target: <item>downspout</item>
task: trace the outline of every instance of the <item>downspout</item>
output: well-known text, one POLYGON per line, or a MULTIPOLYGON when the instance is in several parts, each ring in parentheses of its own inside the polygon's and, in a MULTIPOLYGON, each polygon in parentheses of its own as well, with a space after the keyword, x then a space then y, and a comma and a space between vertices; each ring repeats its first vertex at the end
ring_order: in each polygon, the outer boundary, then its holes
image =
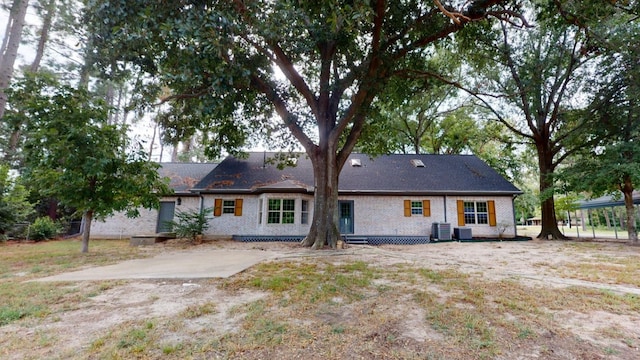
POLYGON ((447 223, 447 196, 445 195, 443 196, 444 208, 444 223, 447 223))
POLYGON ((515 193, 512 197, 512 211, 513 215, 514 233, 514 237, 518 238, 517 227, 517 217, 515 207, 515 200, 518 195, 516 194, 515 193))

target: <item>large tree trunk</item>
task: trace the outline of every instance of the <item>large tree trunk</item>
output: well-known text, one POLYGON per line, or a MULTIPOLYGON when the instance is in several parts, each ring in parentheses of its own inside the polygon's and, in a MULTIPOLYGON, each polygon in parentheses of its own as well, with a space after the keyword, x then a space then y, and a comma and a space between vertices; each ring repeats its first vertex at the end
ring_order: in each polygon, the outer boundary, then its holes
POLYGON ((91 226, 92 222, 93 214, 93 210, 87 210, 83 215, 83 219, 84 225, 82 237, 82 248, 81 252, 84 253, 88 253, 89 247, 89 243, 91 226))
POLYGON ((314 169, 315 187, 314 206, 312 224, 310 231, 306 238, 302 241, 302 245, 310 247, 313 249, 322 249, 325 245, 335 249, 340 235, 338 224, 338 178, 341 167, 337 163, 337 157, 334 151, 329 150, 310 155, 314 169))
POLYGON ((626 225, 628 233, 628 237, 630 242, 635 245, 639 245, 638 237, 635 222, 635 210, 632 196, 634 188, 630 176, 625 176, 624 183, 622 187, 622 190, 624 197, 626 212, 626 225))
POLYGON ((553 155, 549 145, 544 141, 536 141, 536 145, 538 154, 539 169, 540 173, 539 186, 540 193, 542 197, 541 206, 542 220, 541 225, 541 231, 536 238, 543 239, 547 239, 550 237, 553 239, 567 239, 567 237, 563 234, 558 227, 557 220, 555 213, 555 205, 553 187, 553 174, 554 170, 553 161, 553 155))
POLYGON ((8 98, 5 91, 8 87, 12 78, 15 61, 17 57, 19 47, 22 35, 22 31, 25 24, 25 18, 28 6, 28 0, 14 0, 10 15, 9 23, 7 26, 7 32, 3 41, 3 46, 0 50, 0 119, 3 117, 8 98))

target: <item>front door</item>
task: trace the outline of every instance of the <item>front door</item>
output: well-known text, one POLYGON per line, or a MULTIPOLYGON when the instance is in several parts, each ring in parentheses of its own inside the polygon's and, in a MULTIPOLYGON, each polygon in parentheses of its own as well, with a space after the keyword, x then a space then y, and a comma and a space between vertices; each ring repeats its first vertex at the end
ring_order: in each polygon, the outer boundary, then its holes
POLYGON ((157 233, 169 232, 172 230, 170 224, 167 222, 173 221, 175 209, 175 202, 160 202, 160 206, 158 216, 158 221, 156 229, 157 233))
POLYGON ((354 234, 354 201, 339 201, 338 205, 339 209, 339 229, 341 234, 354 234))

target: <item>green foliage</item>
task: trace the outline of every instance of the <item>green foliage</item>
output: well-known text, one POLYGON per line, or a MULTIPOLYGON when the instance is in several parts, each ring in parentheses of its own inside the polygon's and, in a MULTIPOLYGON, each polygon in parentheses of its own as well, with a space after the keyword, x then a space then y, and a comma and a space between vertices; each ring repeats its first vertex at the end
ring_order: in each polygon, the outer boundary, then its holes
POLYGON ((572 165, 563 171, 563 179, 569 188, 578 191, 585 191, 594 197, 625 190, 631 192, 634 185, 640 184, 640 104, 637 100, 640 96, 640 68, 637 63, 640 53, 640 24, 637 19, 629 20, 628 13, 624 12, 610 19, 606 37, 600 37, 595 40, 597 46, 604 51, 597 76, 589 83, 593 93, 589 107, 584 115, 595 120, 589 132, 601 141, 595 146, 587 149, 572 158, 572 165))
POLYGON ((88 92, 57 84, 38 85, 37 80, 27 78, 15 85, 12 93, 21 94, 26 91, 34 92, 26 98, 35 99, 22 105, 22 113, 30 119, 28 123, 28 138, 25 144, 25 177, 29 178, 31 186, 37 190, 42 197, 56 198, 64 205, 75 208, 80 214, 92 209, 96 217, 106 217, 114 212, 142 206, 149 208, 157 206, 159 196, 168 192, 168 187, 159 178, 157 171, 159 165, 150 162, 139 144, 131 143, 126 134, 126 127, 106 123, 108 107, 100 100, 95 98, 88 92))
POLYGON ((207 213, 213 212, 211 208, 207 208, 202 211, 197 210, 181 211, 177 211, 175 215, 176 220, 168 222, 171 229, 175 232, 177 237, 182 238, 188 238, 195 242, 197 236, 203 234, 209 227, 207 216, 207 213))
POLYGON ((40 217, 35 219, 35 220, 29 229, 29 238, 33 240, 38 241, 52 239, 58 236, 61 230, 60 224, 57 223, 48 217, 40 217))
POLYGON ((15 223, 27 221, 27 217, 33 213, 33 206, 28 200, 28 193, 24 185, 20 183, 19 178, 12 178, 9 174, 8 166, 0 165, 0 235, 10 231, 15 223))
POLYGON ((533 189, 525 186, 526 187, 520 187, 523 193, 514 199, 514 204, 516 215, 516 221, 524 223, 526 222, 526 220, 536 215, 536 209, 539 208, 540 201, 538 197, 533 189))
MULTIPOLYGON (((108 123, 108 108, 105 103, 87 91, 59 84, 52 80, 43 81, 39 78, 27 77, 13 85, 11 94, 16 96, 16 106, 21 110, 13 115, 25 117, 27 135, 24 147, 24 177, 29 180, 30 186, 43 198, 55 198, 64 206, 75 209, 77 213, 90 214, 98 218, 103 218, 116 212, 128 210, 128 214, 135 215, 138 207, 152 208, 159 206, 159 197, 170 192, 166 182, 160 179, 157 170, 160 165, 148 161, 147 155, 140 144, 134 143, 127 137, 127 127, 108 123)), ((83 243, 83 251, 88 251, 87 238, 83 243)))
MULTIPOLYGON (((150 75, 153 81, 141 83, 137 104, 141 106, 164 98, 168 107, 159 117, 166 143, 175 143, 201 131, 207 155, 214 156, 224 149, 231 151, 237 150, 254 134, 266 136, 270 146, 285 147, 293 139, 307 149, 329 139, 324 136, 331 134, 334 144, 347 144, 348 151, 369 124, 364 123, 377 116, 371 104, 377 99, 395 96, 394 90, 411 89, 420 84, 404 85, 428 70, 455 66, 461 60, 437 54, 438 41, 461 29, 439 11, 435 4, 418 2, 389 2, 380 10, 368 1, 337 2, 295 1, 210 2, 195 4, 178 2, 163 4, 138 0, 125 3, 117 1, 88 1, 85 13, 97 66, 111 78, 122 76, 131 69, 150 75), (115 68, 113 63, 127 61, 131 66, 115 68), (276 114, 282 122, 273 123, 276 114)), ((458 19, 468 27, 475 27, 486 15, 486 8, 511 1, 478 2, 454 3, 449 11, 466 15, 458 19)))

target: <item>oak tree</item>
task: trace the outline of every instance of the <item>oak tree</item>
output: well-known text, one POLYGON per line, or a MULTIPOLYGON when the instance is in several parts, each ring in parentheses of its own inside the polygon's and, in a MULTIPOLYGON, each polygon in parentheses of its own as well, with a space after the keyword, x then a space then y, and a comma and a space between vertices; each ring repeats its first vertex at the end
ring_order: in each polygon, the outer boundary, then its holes
POLYGON ((183 106, 187 102, 197 111, 184 114, 202 131, 210 134, 208 145, 211 154, 226 144, 236 145, 252 131, 272 132, 273 115, 277 115, 279 128, 288 132, 305 151, 314 166, 315 198, 312 226, 303 244, 317 249, 327 245, 335 247, 339 234, 337 223, 338 175, 369 121, 373 102, 391 78, 421 70, 422 61, 410 61, 430 57, 435 43, 448 40, 451 35, 469 25, 491 17, 511 17, 515 13, 496 8, 496 4, 511 3, 507 0, 435 1, 320 1, 312 0, 196 1, 190 0, 169 2, 88 0, 86 23, 90 25, 97 63, 110 76, 115 76, 118 70, 113 65, 134 67, 156 81, 146 83, 146 90, 168 88, 172 93, 161 102, 183 106), (214 127, 226 131, 218 137, 207 131, 214 127))

